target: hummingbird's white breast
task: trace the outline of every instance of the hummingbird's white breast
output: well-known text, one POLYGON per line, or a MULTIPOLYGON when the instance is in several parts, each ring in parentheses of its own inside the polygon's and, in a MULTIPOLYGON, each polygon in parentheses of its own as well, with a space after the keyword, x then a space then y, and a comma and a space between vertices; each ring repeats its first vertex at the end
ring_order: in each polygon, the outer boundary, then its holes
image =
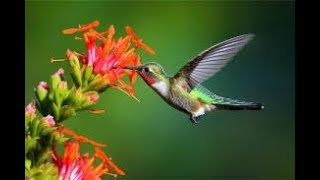
POLYGON ((162 81, 158 81, 160 82, 157 82, 151 85, 159 94, 165 97, 169 96, 168 95, 169 88, 168 84, 162 81))

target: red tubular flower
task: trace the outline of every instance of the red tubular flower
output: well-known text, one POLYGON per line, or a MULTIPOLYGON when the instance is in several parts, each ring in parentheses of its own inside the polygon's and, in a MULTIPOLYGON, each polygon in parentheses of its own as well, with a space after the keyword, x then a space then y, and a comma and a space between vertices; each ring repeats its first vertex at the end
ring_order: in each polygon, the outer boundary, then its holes
POLYGON ((128 35, 123 38, 115 39, 113 37, 115 33, 114 26, 111 25, 107 31, 103 32, 98 32, 94 29, 99 25, 99 21, 94 21, 92 23, 74 28, 67 29, 62 32, 65 34, 72 34, 77 32, 81 32, 86 46, 87 52, 86 54, 81 56, 85 65, 89 66, 93 66, 93 71, 95 74, 99 74, 103 75, 108 83, 113 87, 126 91, 128 95, 133 96, 134 91, 132 87, 128 84, 123 81, 119 82, 124 75, 128 74, 131 85, 135 82, 136 78, 136 72, 123 69, 119 68, 113 68, 116 66, 120 67, 125 66, 136 66, 140 64, 140 57, 136 53, 136 51, 139 47, 145 50, 151 54, 156 54, 153 50, 145 44, 136 35, 133 31, 131 27, 127 26, 126 29, 128 35), (132 40, 134 43, 133 47, 131 44, 132 40))
POLYGON ((99 166, 95 168, 92 163, 94 162, 95 158, 96 157, 93 157, 89 159, 89 153, 86 153, 80 157, 79 148, 80 144, 76 142, 74 143, 70 141, 69 141, 65 143, 64 153, 63 155, 60 159, 58 156, 55 148, 53 148, 53 162, 57 165, 59 173, 58 178, 60 180, 68 180, 73 179, 71 180, 101 179, 101 176, 109 170, 105 168, 104 169, 99 166))
POLYGON ((87 142, 97 147, 105 147, 106 145, 98 143, 87 138, 88 137, 81 136, 68 129, 64 127, 61 127, 60 131, 72 137, 79 142, 87 142))
POLYGON ((126 30, 129 35, 133 38, 133 40, 135 43, 136 48, 140 47, 145 50, 149 53, 154 55, 155 53, 151 48, 146 45, 147 44, 142 43, 142 40, 138 38, 136 34, 135 34, 130 26, 126 26, 126 30))
POLYGON ((115 165, 100 148, 105 145, 97 143, 85 137, 80 136, 69 130, 63 127, 62 132, 73 137, 77 142, 67 141, 65 145, 63 154, 60 158, 58 155, 55 147, 52 148, 52 156, 53 162, 58 168, 59 173, 58 178, 60 180, 70 180, 68 179, 77 180, 95 180, 102 179, 102 175, 110 175, 116 177, 119 175, 125 175, 124 171, 115 165), (89 158, 89 153, 86 153, 81 156, 80 153, 80 142, 88 142, 95 146, 95 155, 89 158), (93 164, 96 159, 102 159, 99 165, 95 167, 93 164))

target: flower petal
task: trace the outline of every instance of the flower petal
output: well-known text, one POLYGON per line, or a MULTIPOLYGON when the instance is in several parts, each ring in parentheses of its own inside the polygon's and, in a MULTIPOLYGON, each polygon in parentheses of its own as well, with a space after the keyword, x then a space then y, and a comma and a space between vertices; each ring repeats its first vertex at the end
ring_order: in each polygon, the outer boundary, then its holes
POLYGON ((125 172, 113 163, 110 159, 100 148, 95 148, 96 156, 102 159, 103 161, 107 162, 111 169, 115 170, 118 174, 123 175, 125 175, 125 172))
POLYGON ((90 109, 89 112, 93 114, 101 114, 105 113, 105 110, 101 109, 90 109))
POLYGON ((106 147, 106 145, 104 144, 98 143, 87 138, 88 137, 81 136, 68 129, 64 127, 63 128, 63 133, 67 134, 67 135, 71 136, 75 139, 80 142, 87 142, 93 145, 93 146, 100 147, 106 147))
POLYGON ((155 51, 150 48, 150 47, 143 43, 142 42, 134 32, 132 28, 130 26, 126 26, 126 30, 128 34, 132 37, 133 41, 135 42, 136 48, 140 47, 145 50, 149 53, 153 55, 155 54, 155 51))
POLYGON ((80 24, 78 28, 71 28, 63 30, 63 34, 64 34, 68 35, 73 34, 80 31, 81 32, 83 32, 89 29, 92 29, 98 26, 99 26, 100 22, 99 24, 99 21, 96 20, 91 23, 86 25, 81 26, 80 24))

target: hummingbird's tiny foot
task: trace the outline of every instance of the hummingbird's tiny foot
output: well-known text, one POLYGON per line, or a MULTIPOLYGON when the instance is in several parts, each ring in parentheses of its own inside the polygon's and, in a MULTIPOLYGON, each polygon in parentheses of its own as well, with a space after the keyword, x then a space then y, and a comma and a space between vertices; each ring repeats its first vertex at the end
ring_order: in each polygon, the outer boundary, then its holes
POLYGON ((198 121, 200 118, 200 116, 191 116, 191 118, 190 118, 193 124, 194 123, 199 123, 199 121, 198 121))

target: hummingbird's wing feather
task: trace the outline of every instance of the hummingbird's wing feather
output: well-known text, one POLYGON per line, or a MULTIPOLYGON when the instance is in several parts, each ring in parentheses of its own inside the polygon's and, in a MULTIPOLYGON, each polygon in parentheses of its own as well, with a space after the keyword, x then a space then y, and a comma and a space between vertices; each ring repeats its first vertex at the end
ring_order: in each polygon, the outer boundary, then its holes
POLYGON ((177 74, 173 77, 178 78, 182 77, 187 79, 190 91, 196 86, 209 78, 218 72, 222 68, 242 49, 254 36, 253 34, 245 34, 227 40, 219 43, 211 47, 204 51, 194 58, 179 70, 177 74))

